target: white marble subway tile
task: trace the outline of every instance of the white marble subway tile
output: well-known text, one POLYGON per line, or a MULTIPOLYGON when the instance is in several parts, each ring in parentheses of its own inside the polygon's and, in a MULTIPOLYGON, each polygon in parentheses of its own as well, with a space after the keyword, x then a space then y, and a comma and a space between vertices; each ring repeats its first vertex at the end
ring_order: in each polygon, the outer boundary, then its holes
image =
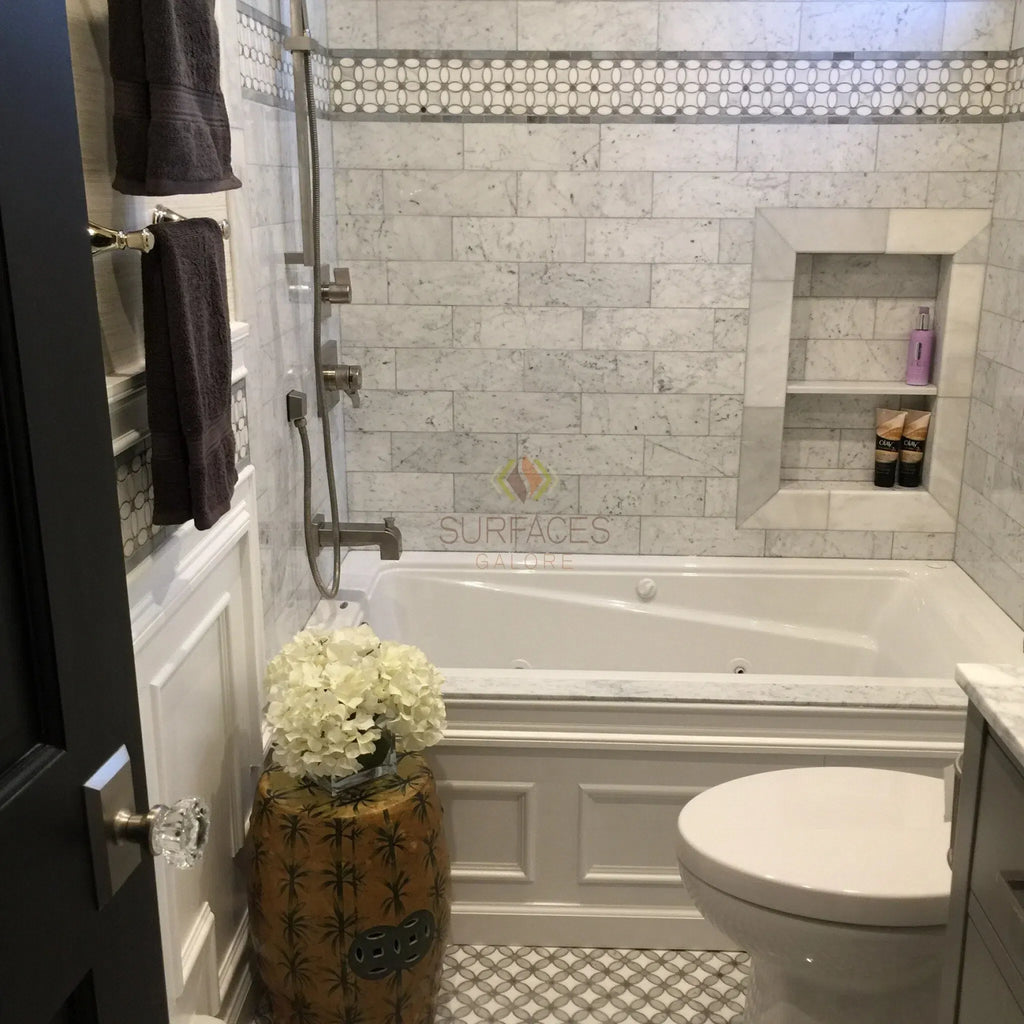
POLYGON ((451 218, 411 216, 390 217, 370 216, 346 216, 338 218, 338 259, 386 260, 390 259, 427 261, 452 259, 452 227, 451 218))
POLYGON ((760 557, 764 554, 765 532, 758 529, 738 529, 731 518, 647 516, 641 520, 641 534, 640 553, 650 555, 703 555, 760 557))
POLYGON ((717 309, 715 312, 713 334, 713 346, 716 350, 733 351, 745 351, 747 345, 749 314, 747 309, 717 309))
POLYGON ((392 434, 391 447, 393 468, 397 471, 416 472, 492 473, 516 456, 516 438, 514 434, 453 432, 449 431, 432 433, 428 432, 400 430, 392 434))
MULTIPOLYGON (((1005 171, 1024 170, 1024 122, 1016 121, 1011 121, 1004 125, 1004 133, 1001 147, 999 163, 999 171, 1005 171)), ((1018 24, 1015 28, 1015 34, 1019 32, 1024 35, 1024 29, 1018 24)), ((1017 18, 1018 23, 1024 20, 1017 18)), ((1014 45, 1024 45, 1015 43, 1014 45)))
POLYGON ((744 354, 737 352, 717 352, 660 352, 656 355, 654 365, 654 388, 660 393, 710 394, 715 395, 743 394, 744 389, 744 354))
POLYGON ((529 125, 510 123, 469 123, 465 124, 465 165, 466 169, 503 170, 565 171, 597 169, 599 154, 599 126, 586 124, 557 124, 529 125))
POLYGON ((373 49, 378 45, 377 34, 377 12, 375 0, 332 0, 326 5, 327 27, 327 43, 331 48, 354 49, 373 49))
MULTIPOLYGON (((964 458, 964 439, 967 433, 970 399, 943 397, 936 401, 930 426, 928 444, 932 448, 926 471, 928 491, 952 516, 956 518, 960 497, 964 458)), ((1016 402, 1007 402, 1001 407, 1021 409, 1023 400, 1019 395, 1016 402)))
POLYGON ((387 431, 399 428, 420 431, 448 431, 452 430, 453 398, 451 391, 432 391, 416 390, 407 392, 385 391, 364 391, 361 396, 361 407, 355 408, 348 404, 344 406, 346 431, 350 429, 366 431, 387 431))
POLYGON ((1010 48, 1014 17, 1014 0, 971 0, 967 2, 952 1, 945 3, 945 18, 941 50, 1001 50, 1010 48))
POLYGON ((787 487, 778 491, 763 505, 744 521, 744 526, 788 530, 824 530, 826 524, 829 497, 827 491, 815 489, 797 491, 787 487))
POLYGON ((395 358, 394 350, 376 347, 372 348, 364 348, 347 343, 341 346, 341 359, 346 363, 362 366, 362 387, 368 390, 376 390, 381 391, 394 390, 396 385, 395 358))
POLYGON ((621 476, 635 473, 643 457, 643 438, 637 436, 545 434, 523 433, 519 439, 519 455, 539 459, 554 474, 621 476))
POLYGON ((383 172, 383 207, 389 215, 410 214, 449 216, 510 216, 516 213, 516 177, 514 172, 477 170, 465 171, 394 170, 383 172))
POLYGON ((714 518, 736 518, 738 480, 734 477, 730 478, 710 477, 705 479, 704 515, 714 518))
POLYGON ((990 214, 989 210, 963 209, 941 210, 894 210, 890 213, 885 250, 891 253, 956 253, 990 225, 990 214))
POLYGON ((793 300, 792 335, 799 338, 840 339, 860 339, 873 337, 875 320, 876 304, 875 299, 841 298, 799 298, 793 300))
POLYGON ((654 477, 632 476, 618 479, 604 476, 583 476, 579 482, 579 508, 582 513, 596 515, 661 515, 700 516, 704 514, 705 480, 699 477, 654 477))
POLYGON ((940 171, 928 173, 927 205, 931 207, 946 208, 991 208, 995 200, 996 176, 995 171, 981 171, 949 172, 940 171))
POLYGON ((795 293, 796 287, 796 267, 797 253, 790 243, 761 213, 754 217, 754 238, 752 268, 752 281, 792 282, 795 293))
POLYGON ((753 262, 754 236, 754 222, 748 218, 729 218, 719 220, 719 261, 725 263, 749 263, 753 262))
POLYGON ((516 45, 516 3, 512 0, 388 0, 377 5, 379 46, 392 49, 514 49, 516 45))
POLYGON ((825 251, 834 252, 880 253, 886 251, 886 241, 891 219, 890 213, 885 210, 859 208, 814 210, 806 209, 762 209, 761 214, 789 243, 796 252, 812 253, 825 251))
POLYGON ((738 128, 734 125, 603 124, 601 130, 600 166, 603 171, 671 171, 685 169, 691 172, 704 171, 730 171, 735 170, 738 128))
POLYGON ((518 176, 518 207, 520 215, 532 217, 576 216, 581 217, 635 217, 651 215, 652 174, 644 172, 602 172, 521 172, 518 176))
POLYGON ((934 171, 938 162, 945 172, 992 171, 998 167, 1001 125, 984 123, 978 124, 961 124, 885 124, 878 126, 878 146, 877 169, 881 171, 934 171))
POLYGON ((346 472, 353 471, 387 472, 391 470, 391 434, 386 431, 370 431, 348 430, 345 435, 345 460, 346 472))
POLYGON ((651 294, 651 266, 636 264, 557 264, 529 263, 519 267, 519 300, 521 304, 531 306, 582 306, 627 307, 649 305, 651 294))
POLYGON ((335 201, 338 218, 348 215, 383 215, 385 210, 383 193, 382 172, 377 170, 337 169, 335 173, 335 201))
MULTIPOLYGON (((766 124, 741 124, 739 128, 737 170, 751 172, 870 171, 875 169, 875 154, 878 128, 874 125, 766 124)), ((883 168, 889 170, 897 170, 906 168, 883 168)))
POLYGON ((507 305, 517 301, 519 281, 518 266, 509 263, 396 261, 387 264, 388 299, 395 304, 486 305, 507 305))
POLYGON ((537 566, 544 565, 543 558, 553 559, 550 563, 568 569, 572 567, 572 554, 639 554, 640 520, 636 517, 539 515, 520 520, 514 548, 518 552, 533 552, 538 554, 537 566), (565 558, 554 560, 554 554, 563 554, 565 558))
POLYGON ((679 264, 654 265, 651 269, 651 305, 658 307, 712 307, 741 308, 750 304, 751 268, 745 264, 679 264))
POLYGON ((658 217, 753 217, 758 208, 786 206, 787 201, 788 175, 783 173, 713 173, 668 172, 653 174, 653 216, 658 217))
POLYGON ((900 340, 812 339, 806 341, 805 379, 821 381, 842 380, 901 381, 905 372, 906 362, 906 341, 900 340))
POLYGON ((875 432, 870 429, 847 429, 840 430, 839 456, 838 469, 873 470, 875 449, 875 432))
POLYGON ((800 207, 832 207, 879 208, 924 206, 928 200, 930 177, 926 172, 908 173, 863 171, 859 172, 803 172, 790 174, 789 183, 789 205, 800 207))
POLYGON ((457 217, 453 221, 453 251, 455 260, 473 260, 531 262, 581 262, 585 259, 584 248, 585 224, 578 218, 457 217))
POLYGON ((765 554, 770 557, 834 558, 890 558, 893 547, 893 536, 892 532, 806 530, 794 529, 790 530, 768 530, 766 537, 765 554))
POLYGON ((331 123, 335 166, 353 169, 461 169, 463 165, 463 126, 458 124, 351 121, 336 121, 331 123))
POLYGON ((447 306, 385 305, 350 305, 340 310, 342 345, 353 344, 365 347, 404 348, 408 347, 445 348, 452 346, 452 308, 447 306))
MULTIPOLYGON (((496 534, 488 534, 483 518, 475 514, 465 515, 450 512, 430 513, 403 512, 398 518, 398 523, 403 535, 403 542, 406 549, 416 551, 472 551, 489 552, 496 546, 491 542, 497 540, 496 534)), ((364 513, 366 519, 370 520, 380 518, 380 512, 368 512, 364 513)), ((505 526, 503 517, 495 517, 505 526)))
POLYGON ((623 0, 610 4, 601 0, 518 0, 518 49, 528 51, 570 50, 575 51, 618 51, 622 50, 649 51, 657 49, 658 4, 652 0, 623 0))
POLYGON ((873 337, 881 339, 901 339, 906 343, 910 332, 916 325, 919 308, 924 304, 930 308, 934 317, 936 301, 934 291, 931 296, 921 295, 911 298, 879 298, 876 303, 875 321, 873 331, 873 337))
POLYGON ((937 294, 938 287, 940 257, 912 254, 840 254, 818 253, 813 255, 811 265, 810 295, 816 297, 844 296, 867 297, 912 297, 937 294))
POLYGON ((710 399, 709 424, 709 433, 712 435, 739 436, 741 432, 743 416, 743 395, 712 395, 710 399))
POLYGON ((799 48, 801 3, 776 0, 768 2, 740 2, 733 0, 722 2, 703 2, 688 0, 688 2, 663 2, 660 6, 658 49, 695 51, 706 50, 771 50, 792 51, 799 48))
POLYGON ((583 311, 579 309, 556 307, 521 307, 517 306, 491 307, 460 306, 454 309, 454 347, 494 349, 523 349, 532 348, 566 350, 580 347, 583 311))
POLYGON ((904 490, 896 489, 882 496, 885 500, 881 503, 876 489, 866 490, 832 490, 829 495, 828 530, 890 530, 904 532, 947 532, 955 529, 955 520, 923 489, 904 490))
POLYGON ((896 50, 933 51, 942 49, 944 3, 926 1, 912 2, 889 0, 833 0, 826 2, 811 1, 803 3, 799 49, 814 51, 852 50, 857 51, 875 50, 890 51, 896 50))
POLYGON ((446 511, 454 508, 454 486, 451 474, 432 473, 378 472, 358 472, 348 471, 346 475, 349 502, 352 507, 364 509, 375 509, 398 512, 403 511, 417 512, 446 511))
MULTIPOLYGON (((985 288, 984 271, 980 265, 953 264, 949 271, 944 322, 940 327, 939 342, 933 368, 933 379, 941 381, 943 395, 967 398, 971 392, 979 317, 985 288)), ((1020 300, 1021 290, 1019 280, 1016 287, 1018 303, 1020 300)))
POLYGON ((874 428, 875 407, 900 408, 900 397, 896 395, 851 396, 847 395, 793 395, 787 400, 785 414, 785 428, 828 428, 857 429, 874 428))
POLYGON ((999 219, 1007 219, 1013 221, 1024 220, 1024 172, 1001 170, 998 175, 997 186, 993 203, 993 217, 999 219))
POLYGON ((579 433, 581 428, 581 395, 577 393, 560 393, 496 392, 464 391, 455 393, 454 422, 455 430, 469 432, 534 431, 548 433, 579 433))
POLYGON ((586 223, 586 261, 592 262, 645 263, 712 263, 718 260, 718 222, 710 220, 628 218, 589 219, 586 223))
POLYGON ((521 503, 495 484, 495 473, 503 467, 499 466, 490 474, 483 473, 479 474, 457 473, 454 478, 455 494, 455 508, 460 513, 507 513, 524 515, 580 512, 579 489, 579 478, 575 476, 560 476, 537 497, 529 497, 521 503))
POLYGON ((686 436, 707 434, 709 423, 709 398, 703 395, 656 395, 582 394, 582 430, 584 434, 629 434, 686 436))
POLYGON ((563 392, 570 389, 586 393, 621 393, 639 395, 652 395, 653 355, 640 352, 553 351, 525 351, 524 390, 532 392, 563 392))
POLYGON ((734 477, 738 473, 740 444, 738 438, 709 436, 705 437, 664 438, 654 437, 646 440, 644 454, 644 474, 654 476, 717 476, 734 477))
POLYGON ((441 389, 487 391, 500 391, 519 390, 523 385, 523 353, 510 351, 503 353, 501 359, 496 359, 488 351, 468 349, 452 350, 400 349, 397 353, 397 384, 400 389, 441 389))
POLYGON ((751 287, 751 299, 745 369, 745 385, 746 401, 749 405, 767 408, 781 408, 785 403, 785 389, 788 366, 789 333, 793 318, 792 307, 799 301, 792 298, 791 286, 789 282, 757 281, 751 287))
POLYGON ((367 304, 372 305, 386 304, 388 299, 387 265, 384 261, 374 260, 350 259, 345 262, 350 272, 352 284, 353 305, 367 304))
POLYGON ((893 534, 892 559, 948 560, 953 558, 955 537, 955 533, 908 533, 898 532, 893 534))
MULTIPOLYGON (((696 352, 711 350, 714 346, 715 311, 708 309, 628 308, 624 309, 599 308, 583 310, 582 341, 584 348, 608 351, 623 350, 696 352)), ((546 345, 551 348, 564 346, 546 345)))
POLYGON ((782 463, 784 468, 838 468, 839 454, 840 430, 818 428, 814 429, 792 429, 783 431, 782 463))

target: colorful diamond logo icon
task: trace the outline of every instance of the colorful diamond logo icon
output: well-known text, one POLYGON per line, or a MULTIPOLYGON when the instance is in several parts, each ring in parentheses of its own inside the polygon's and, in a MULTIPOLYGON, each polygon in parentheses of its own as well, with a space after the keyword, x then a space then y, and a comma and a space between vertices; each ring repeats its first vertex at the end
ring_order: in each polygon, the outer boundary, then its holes
POLYGON ((508 497, 510 501, 517 501, 524 503, 529 500, 537 500, 557 482, 557 476, 536 459, 525 456, 507 461, 492 477, 492 481, 499 492, 508 497))

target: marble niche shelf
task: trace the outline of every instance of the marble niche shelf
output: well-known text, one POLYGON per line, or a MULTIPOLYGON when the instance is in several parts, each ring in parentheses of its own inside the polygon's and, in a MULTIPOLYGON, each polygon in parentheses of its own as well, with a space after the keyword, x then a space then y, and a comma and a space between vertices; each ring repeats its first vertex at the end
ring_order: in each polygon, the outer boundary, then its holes
POLYGON ((910 385, 902 381, 809 380, 790 380, 786 386, 786 393, 792 395, 818 394, 823 395, 912 395, 933 396, 938 394, 938 388, 936 384, 922 385, 910 385))

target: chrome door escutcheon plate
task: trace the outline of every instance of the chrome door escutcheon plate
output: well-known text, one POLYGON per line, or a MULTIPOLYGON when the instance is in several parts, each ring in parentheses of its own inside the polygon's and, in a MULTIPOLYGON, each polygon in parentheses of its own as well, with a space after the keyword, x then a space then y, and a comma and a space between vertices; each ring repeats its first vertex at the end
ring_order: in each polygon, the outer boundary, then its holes
POLYGON ((98 906, 103 907, 120 888, 142 860, 142 851, 138 845, 118 843, 109 825, 121 810, 135 811, 133 780, 130 758, 126 747, 122 745, 85 783, 84 790, 98 906))

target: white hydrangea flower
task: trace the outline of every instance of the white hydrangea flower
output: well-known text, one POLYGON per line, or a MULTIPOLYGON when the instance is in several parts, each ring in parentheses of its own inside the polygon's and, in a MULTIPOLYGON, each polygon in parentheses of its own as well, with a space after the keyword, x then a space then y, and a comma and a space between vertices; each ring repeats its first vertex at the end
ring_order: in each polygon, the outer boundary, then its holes
POLYGON ((398 751, 419 751, 440 741, 446 722, 441 689, 443 678, 418 648, 380 640, 368 625, 337 630, 307 629, 296 635, 269 663, 266 674, 267 694, 266 720, 271 729, 274 762, 291 775, 348 776, 362 769, 358 759, 373 751, 385 727, 391 731, 398 751))

